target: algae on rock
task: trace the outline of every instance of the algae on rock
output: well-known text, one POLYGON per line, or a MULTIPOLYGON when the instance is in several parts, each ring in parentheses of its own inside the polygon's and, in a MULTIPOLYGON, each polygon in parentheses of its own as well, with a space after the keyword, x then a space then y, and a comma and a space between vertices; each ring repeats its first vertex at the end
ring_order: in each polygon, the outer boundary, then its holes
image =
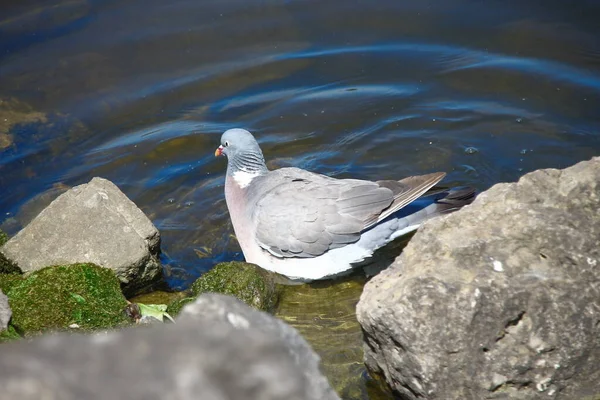
POLYGON ((183 306, 191 302, 202 293, 219 293, 233 296, 254 308, 264 311, 271 311, 278 302, 279 294, 279 289, 272 274, 253 264, 243 262, 234 261, 219 264, 196 280, 192 285, 190 289, 192 296, 174 301, 169 305, 168 312, 172 315, 177 315, 183 306))
POLYGON ((119 281, 111 270, 92 264, 72 264, 74 265, 48 267, 34 272, 20 282, 12 282, 7 292, 13 313, 12 324, 18 332, 28 335, 34 335, 49 330, 60 330, 75 326, 84 331, 120 326, 129 322, 123 311, 127 303, 121 291, 119 281))
POLYGON ((1 290, 6 294, 8 293, 13 286, 15 286, 20 283, 24 280, 23 276, 19 274, 14 274, 0 273, 0 290, 1 290))
POLYGON ((9 324, 7 329, 6 330, 0 331, 0 343, 21 339, 21 337, 16 331, 12 324, 9 324))
POLYGON ((276 305, 279 293, 273 278, 268 272, 253 264, 243 262, 231 261, 233 262, 220 263, 193 283, 191 287, 191 291, 196 297, 201 294, 211 292, 232 295, 247 304, 257 309, 266 311, 270 310, 276 305))

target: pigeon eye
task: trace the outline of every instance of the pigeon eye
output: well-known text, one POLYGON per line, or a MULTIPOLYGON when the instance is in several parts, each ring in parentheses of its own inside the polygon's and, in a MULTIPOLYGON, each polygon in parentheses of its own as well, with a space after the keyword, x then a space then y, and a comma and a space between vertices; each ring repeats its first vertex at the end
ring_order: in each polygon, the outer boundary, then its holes
POLYGON ((229 146, 229 142, 227 141, 226 140, 224 144, 226 148, 227 147, 229 146))

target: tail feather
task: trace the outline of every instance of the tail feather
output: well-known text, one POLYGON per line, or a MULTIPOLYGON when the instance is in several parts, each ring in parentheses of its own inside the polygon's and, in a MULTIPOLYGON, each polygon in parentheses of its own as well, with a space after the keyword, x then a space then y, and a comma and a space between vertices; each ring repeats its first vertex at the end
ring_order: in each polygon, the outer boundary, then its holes
POLYGON ((471 203, 476 198, 476 192, 474 188, 468 187, 457 187, 441 191, 434 189, 433 187, 431 195, 430 193, 415 202, 413 210, 408 206, 404 211, 403 215, 397 215, 399 232, 392 236, 397 237, 416 229, 424 222, 437 216, 453 212, 471 203), (421 201, 429 203, 427 204, 415 204, 421 201))
POLYGON ((470 187, 457 187, 449 190, 447 196, 444 197, 436 201, 437 209, 436 211, 441 214, 442 213, 446 213, 458 210, 464 206, 470 204, 474 200, 476 196, 476 192, 474 188, 470 187))

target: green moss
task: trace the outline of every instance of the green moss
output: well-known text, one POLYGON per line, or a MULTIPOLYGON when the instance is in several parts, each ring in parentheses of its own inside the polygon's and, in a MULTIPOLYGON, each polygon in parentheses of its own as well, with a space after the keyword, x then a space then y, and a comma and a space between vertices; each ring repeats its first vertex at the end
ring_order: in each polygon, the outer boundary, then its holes
POLYGON ((91 330, 118 326, 129 322, 123 311, 127 303, 120 289, 120 283, 112 271, 92 264, 75 264, 67 266, 56 266, 45 268, 35 272, 10 288, 7 293, 13 314, 12 323, 17 331, 29 335, 40 333, 47 330, 57 330, 66 329, 72 324, 77 324, 80 330, 91 330))
POLYGON ((185 297, 187 298, 179 299, 174 301, 168 305, 167 312, 173 317, 174 317, 179 314, 181 310, 185 305, 190 303, 194 301, 196 299, 193 297, 185 297))
POLYGON ((8 274, 0 273, 0 289, 5 294, 9 292, 12 287, 20 283, 24 280, 23 276, 18 274, 8 274))
POLYGON ((13 326, 9 324, 7 329, 1 332, 0 333, 0 343, 6 342, 18 339, 21 339, 21 336, 18 334, 13 326))
POLYGON ((272 276, 266 271, 260 268, 255 265, 241 262, 230 262, 219 264, 198 279, 192 285, 191 290, 195 297, 203 293, 213 292, 231 295, 251 306, 257 309, 267 311, 272 310, 277 303, 279 295, 279 290, 272 276))
POLYGON ((0 231, 0 247, 4 245, 8 240, 9 238, 7 234, 1 230, 0 231))

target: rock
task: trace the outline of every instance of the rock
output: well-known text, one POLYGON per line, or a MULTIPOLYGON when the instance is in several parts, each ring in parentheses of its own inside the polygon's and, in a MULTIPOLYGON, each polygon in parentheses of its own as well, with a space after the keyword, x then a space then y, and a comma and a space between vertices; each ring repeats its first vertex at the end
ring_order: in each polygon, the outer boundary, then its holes
POLYGON ((128 303, 121 292, 119 282, 111 270, 90 264, 74 264, 76 265, 50 267, 37 271, 26 277, 9 281, 10 285, 6 284, 5 276, 0 278, 0 282, 9 297, 12 310, 12 326, 27 336, 35 335, 50 330, 65 330, 75 323, 78 330, 89 331, 124 325, 130 322, 123 312, 128 303))
POLYGON ((572 399, 600 395, 600 255, 600 157, 563 170, 547 169, 525 175, 517 183, 499 184, 478 196, 474 203, 455 213, 431 220, 421 227, 395 263, 367 284, 357 307, 357 315, 365 336, 365 361, 370 370, 384 377, 401 399, 572 399))
POLYGON ((18 274, 10 274, 0 273, 0 290, 2 290, 5 294, 9 292, 12 287, 22 282, 24 278, 23 277, 22 275, 18 274))
POLYGON ((161 278, 161 267, 158 257, 160 249, 160 238, 159 233, 152 223, 134 203, 130 200, 110 181, 100 178, 94 178, 89 183, 75 187, 58 197, 21 231, 7 242, 0 250, 6 257, 14 262, 25 272, 33 271, 52 265, 60 265, 76 263, 93 263, 113 270, 121 282, 125 293, 130 296, 161 278))
POLYGON ((169 306, 168 312, 173 315, 177 315, 183 306, 191 302, 202 293, 219 293, 231 295, 258 310, 271 311, 278 301, 280 291, 275 282, 275 275, 253 264, 235 261, 218 264, 195 281, 190 288, 192 296, 172 302, 169 306))
POLYGON ((303 337, 293 328, 282 321, 266 313, 253 310, 232 296, 211 293, 202 295, 193 303, 185 306, 180 315, 179 321, 188 320, 202 321, 209 324, 227 324, 241 332, 260 332, 267 337, 271 338, 274 344, 283 344, 287 358, 293 361, 301 375, 300 379, 306 383, 307 398, 316 399, 338 399, 338 397, 330 386, 327 380, 322 374, 319 367, 320 359, 303 337))
POLYGON ((55 335, 35 340, 28 343, 20 342, 3 346, 0 361, 0 385, 4 398, 35 399, 43 398, 78 399, 151 399, 160 398, 222 400, 232 399, 265 400, 322 400, 339 399, 316 369, 317 357, 293 329, 265 314, 253 310, 236 300, 218 295, 202 295, 195 304, 187 307, 175 324, 163 324, 93 335, 55 335))
POLYGON ((6 330, 10 321, 12 314, 9 304, 8 297, 0 289, 0 332, 6 330))

